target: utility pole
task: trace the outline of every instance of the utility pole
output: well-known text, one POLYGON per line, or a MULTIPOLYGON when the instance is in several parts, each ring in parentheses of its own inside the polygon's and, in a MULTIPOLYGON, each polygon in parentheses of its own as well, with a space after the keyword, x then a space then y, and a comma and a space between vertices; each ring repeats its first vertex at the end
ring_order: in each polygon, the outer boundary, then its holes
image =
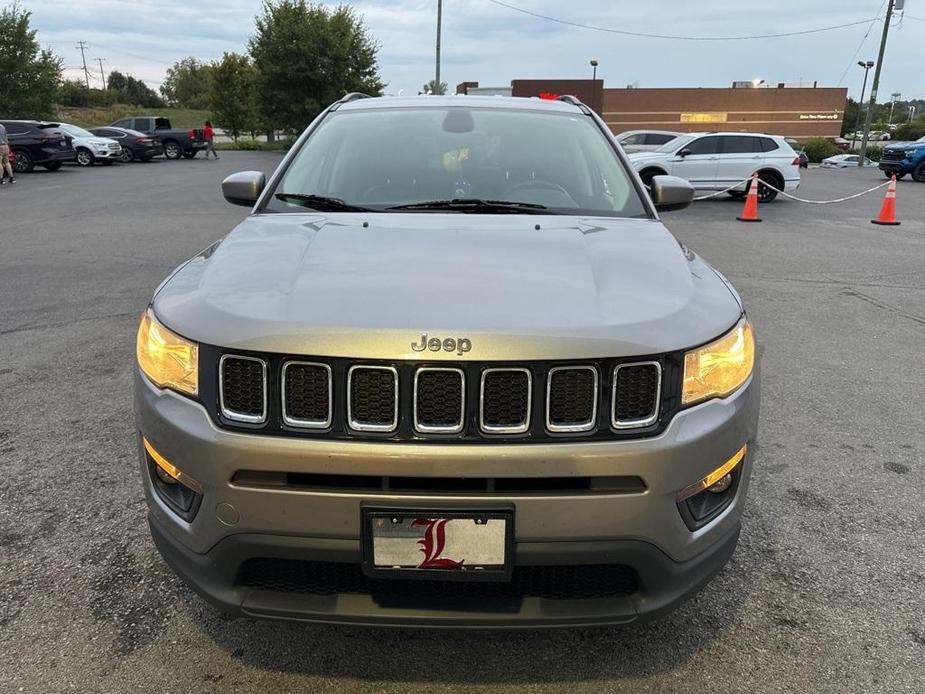
POLYGON ((434 93, 437 94, 440 92, 441 80, 441 44, 442 22, 442 0, 437 0, 437 18, 436 41, 436 69, 434 89, 434 93))
POLYGON ((101 74, 102 83, 102 87, 105 92, 106 89, 106 80, 105 73, 103 68, 103 64, 102 64, 105 59, 101 58, 97 58, 98 63, 99 62, 101 74))
MULTIPOLYGON (((870 100, 865 120, 865 125, 858 163, 859 168, 863 166, 865 160, 873 111, 876 107, 876 101, 880 78, 891 20, 896 0, 889 0, 886 12, 877 62, 874 75, 870 100)), ((902 7, 902 0, 899 1, 902 7)))
POLYGON ((87 88, 89 89, 89 69, 88 71, 85 55, 85 51, 87 46, 85 41, 77 41, 77 49, 81 51, 83 65, 83 69, 85 76, 85 80, 87 88))

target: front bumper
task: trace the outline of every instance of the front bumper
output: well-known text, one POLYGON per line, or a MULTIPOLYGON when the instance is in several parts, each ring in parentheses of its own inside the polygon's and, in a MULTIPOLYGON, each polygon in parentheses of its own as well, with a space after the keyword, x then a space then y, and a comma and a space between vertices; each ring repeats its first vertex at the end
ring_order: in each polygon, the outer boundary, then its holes
POLYGON ((122 155, 121 147, 118 149, 101 148, 92 150, 94 156, 96 160, 101 161, 118 160, 122 155))
POLYGON ((707 402, 679 413, 661 435, 646 439, 601 442, 505 445, 413 444, 303 440, 229 432, 216 428, 201 405, 171 392, 159 390, 136 373, 135 405, 138 430, 163 456, 203 485, 202 505, 190 523, 181 519, 155 494, 146 456, 139 444, 152 536, 166 560, 195 590, 227 612, 265 617, 362 624, 495 627, 621 623, 660 616, 696 591, 730 558, 737 540, 752 458, 744 460, 734 498, 716 519, 697 531, 688 530, 677 507, 676 493, 710 473, 757 435, 759 371, 750 381, 729 398, 707 402), (399 607, 382 604, 372 595, 352 593, 321 595, 253 588, 240 582, 241 568, 248 559, 269 558, 360 564, 361 511, 363 501, 398 506, 436 504, 471 508, 488 503, 507 503, 515 507, 515 566, 622 564, 632 568, 639 580, 633 593, 596 599, 554 600, 526 597, 515 606, 470 610, 421 604, 399 607), (519 495, 410 494, 254 488, 231 482, 239 470, 328 474, 481 477, 639 476, 646 484, 645 492, 591 494, 578 492, 519 495))

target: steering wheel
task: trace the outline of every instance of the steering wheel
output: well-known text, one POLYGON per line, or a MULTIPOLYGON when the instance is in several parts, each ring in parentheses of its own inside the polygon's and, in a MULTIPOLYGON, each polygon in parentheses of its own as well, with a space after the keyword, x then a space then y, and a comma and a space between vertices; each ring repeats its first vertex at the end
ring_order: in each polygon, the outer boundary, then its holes
MULTIPOLYGON (((552 204, 549 206, 558 207, 578 207, 579 205, 564 187, 554 182, 538 179, 529 179, 515 185, 508 190, 508 194, 524 191, 548 191, 557 194, 565 204, 552 204)), ((535 199, 521 200, 524 202, 540 202, 548 205, 549 200, 535 199)), ((537 199, 542 196, 536 196, 537 199)))

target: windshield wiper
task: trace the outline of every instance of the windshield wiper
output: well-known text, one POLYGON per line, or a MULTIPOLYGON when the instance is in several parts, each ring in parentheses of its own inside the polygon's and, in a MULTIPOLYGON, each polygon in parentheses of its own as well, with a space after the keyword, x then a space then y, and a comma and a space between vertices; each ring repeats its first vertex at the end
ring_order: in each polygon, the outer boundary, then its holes
POLYGON ((339 198, 314 195, 291 193, 276 193, 275 198, 284 202, 293 203, 319 211, 336 212, 376 212, 373 209, 350 204, 339 198))
POLYGON ((554 214, 545 206, 540 204, 499 200, 467 199, 458 198, 449 200, 439 200, 398 205, 384 208, 391 211, 404 210, 415 211, 442 210, 457 211, 467 213, 513 213, 536 214, 554 214))

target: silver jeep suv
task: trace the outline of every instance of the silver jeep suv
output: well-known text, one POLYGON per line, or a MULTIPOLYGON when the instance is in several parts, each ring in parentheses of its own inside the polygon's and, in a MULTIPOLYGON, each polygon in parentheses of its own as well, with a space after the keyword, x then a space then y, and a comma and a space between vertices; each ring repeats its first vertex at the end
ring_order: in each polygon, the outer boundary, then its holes
POLYGON ((254 209, 231 233, 179 267, 157 290, 138 328, 135 403, 139 453, 153 539, 169 565, 200 594, 227 613, 337 623, 434 626, 538 626, 624 623, 662 615, 699 589, 730 558, 738 538, 760 405, 754 336, 738 295, 724 278, 666 231, 655 210, 684 208, 693 198, 690 184, 669 176, 653 178, 650 197, 601 120, 579 101, 462 97, 372 98, 351 94, 324 111, 305 132, 268 182, 259 172, 236 173, 222 184, 226 199, 254 209))

